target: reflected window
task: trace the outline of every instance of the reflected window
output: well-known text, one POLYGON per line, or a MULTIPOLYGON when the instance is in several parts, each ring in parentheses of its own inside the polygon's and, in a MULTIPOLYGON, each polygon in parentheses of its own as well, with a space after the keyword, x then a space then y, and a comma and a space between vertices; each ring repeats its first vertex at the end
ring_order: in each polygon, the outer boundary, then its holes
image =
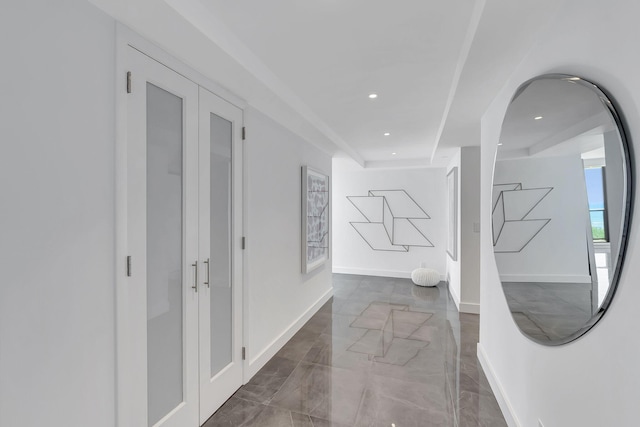
POLYGON ((604 167, 594 167, 585 169, 585 176, 590 218, 592 230, 593 240, 597 242, 608 242, 609 240, 607 221, 606 198, 604 180, 604 167))

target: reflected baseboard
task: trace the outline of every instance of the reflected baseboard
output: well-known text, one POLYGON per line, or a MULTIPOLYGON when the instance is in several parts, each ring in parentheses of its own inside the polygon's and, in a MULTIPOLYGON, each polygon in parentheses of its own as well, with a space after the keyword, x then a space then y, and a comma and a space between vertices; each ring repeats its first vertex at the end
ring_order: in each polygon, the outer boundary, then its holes
POLYGON ((591 276, 587 275, 547 275, 527 274, 523 275, 519 274, 501 274, 500 278, 502 282, 511 282, 556 283, 582 283, 591 284, 591 276))

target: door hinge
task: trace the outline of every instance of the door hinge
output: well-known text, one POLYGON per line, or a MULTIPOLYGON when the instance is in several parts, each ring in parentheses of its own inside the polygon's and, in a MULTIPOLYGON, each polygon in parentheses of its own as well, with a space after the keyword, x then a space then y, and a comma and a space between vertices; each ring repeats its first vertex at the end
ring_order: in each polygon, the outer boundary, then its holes
POLYGON ((246 238, 243 236, 241 240, 241 248, 243 251, 246 247, 246 238))
POLYGON ((242 140, 245 140, 246 138, 246 128, 244 127, 242 127, 242 140))
POLYGON ((127 277, 131 277, 132 275, 132 269, 131 260, 131 256, 127 256, 126 259, 126 273, 127 277))
POLYGON ((131 71, 128 71, 126 77, 126 85, 127 93, 132 93, 132 75, 131 71))
POLYGON ((246 347, 242 347, 242 360, 246 360, 246 347))

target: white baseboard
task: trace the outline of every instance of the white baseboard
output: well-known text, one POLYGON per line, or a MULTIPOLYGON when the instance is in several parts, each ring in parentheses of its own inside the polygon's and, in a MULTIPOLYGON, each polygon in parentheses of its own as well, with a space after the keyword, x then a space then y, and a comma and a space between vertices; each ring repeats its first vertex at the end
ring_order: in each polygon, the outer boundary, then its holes
POLYGON ((448 286, 449 292, 457 308, 458 312, 463 313, 476 314, 480 314, 480 305, 477 303, 460 302, 460 297, 456 294, 455 290, 452 286, 448 286))
POLYGON ((449 293, 451 296, 455 304, 458 311, 460 312, 460 298, 455 291, 454 287, 452 287, 449 283, 448 287, 449 293))
POLYGON ((333 295, 333 288, 331 288, 289 326, 276 338, 269 344, 256 356, 250 360, 245 367, 244 376, 244 382, 245 384, 275 355, 302 327, 306 323, 333 295))
MULTIPOLYGON (((358 268, 342 267, 338 267, 334 266, 332 269, 332 273, 345 274, 359 275, 372 276, 382 277, 401 278, 411 278, 411 271, 384 270, 366 269, 358 268)), ((440 280, 445 282, 446 276, 444 275, 440 275, 440 280)))
POLYGON ((515 414, 515 412, 507 397, 501 384, 495 375, 495 372, 487 357, 483 347, 481 343, 477 343, 477 356, 481 366, 490 384, 492 390, 500 407, 506 422, 509 427, 520 427, 522 426, 515 414))
POLYGON ((476 303, 460 302, 458 307, 458 311, 462 313, 476 314, 480 314, 480 304, 476 303))
POLYGON ((332 270, 333 273, 345 274, 362 275, 398 278, 411 278, 411 271, 382 270, 364 269, 359 268, 339 267, 334 266, 332 270))
POLYGON ((499 275, 502 282, 531 282, 554 283, 581 283, 591 284, 591 277, 588 275, 542 275, 532 274, 528 275, 510 274, 499 275))

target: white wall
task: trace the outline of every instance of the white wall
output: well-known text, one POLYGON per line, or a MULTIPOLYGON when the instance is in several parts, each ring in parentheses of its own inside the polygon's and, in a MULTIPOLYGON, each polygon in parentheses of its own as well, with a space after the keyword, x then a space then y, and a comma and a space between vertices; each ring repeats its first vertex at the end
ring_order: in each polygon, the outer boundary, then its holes
MULTIPOLYGON (((519 252, 508 252, 496 253, 495 257, 502 280, 509 282, 552 282, 591 283, 587 245, 587 233, 592 232, 587 213, 588 206, 582 161, 579 154, 570 156, 510 159, 496 161, 494 175, 496 183, 522 183, 522 189, 553 188, 526 217, 526 219, 550 219, 546 226, 519 252)), ((508 235, 501 235, 501 239, 508 238, 508 235)))
MULTIPOLYGON (((21 2, 13 0, 2 5, 6 13, 0 14, 0 51, 3 55, 2 79, 0 181, 2 199, 0 255, 0 426, 115 426, 115 323, 114 280, 115 220, 114 216, 115 84, 115 21, 83 0, 21 2)), ((307 276, 300 274, 300 166, 305 163, 331 174, 331 158, 250 108, 245 115, 249 136, 246 146, 247 204, 246 228, 248 239, 246 255, 247 305, 250 314, 245 337, 251 364, 247 377, 257 370, 331 294, 331 263, 307 276)))
POLYGON ((245 146, 245 156, 247 175, 246 195, 248 215, 245 225, 248 245, 246 251, 246 281, 248 300, 249 322, 246 329, 246 337, 250 376, 254 373, 276 353, 279 349, 332 293, 331 274, 331 259, 322 267, 306 275, 301 273, 301 165, 308 165, 331 176, 331 157, 280 126, 256 110, 250 108, 244 112, 248 136, 245 146))
MULTIPOLYGON (((626 261, 617 294, 604 318, 586 335, 574 342, 560 347, 546 347, 531 342, 519 332, 510 315, 502 290, 491 247, 490 220, 491 182, 494 156, 502 122, 510 98, 521 83, 536 75, 551 72, 575 73, 596 82, 613 95, 628 122, 631 140, 640 141, 640 116, 637 106, 640 102, 640 80, 634 77, 640 67, 640 58, 634 54, 633 44, 640 36, 637 20, 640 15, 640 4, 623 0, 600 1, 596 0, 572 0, 561 6, 559 16, 547 28, 541 40, 508 81, 482 119, 482 159, 481 314, 479 356, 496 392, 500 394, 513 425, 536 427, 540 418, 546 427, 562 426, 598 427, 603 426, 625 427, 638 425, 638 385, 640 381, 640 340, 634 332, 638 317, 640 262, 638 224, 640 213, 636 208, 632 224, 626 261)), ((634 162, 638 165, 640 149, 635 148, 634 162)))
POLYGON ((480 221, 480 161, 481 153, 479 147, 461 147, 461 156, 460 179, 459 181, 460 195, 459 213, 460 217, 459 229, 460 241, 459 251, 461 263, 461 292, 460 311, 470 313, 479 313, 480 293, 480 233, 479 229, 480 221))
MULTIPOLYGON (((461 245, 461 235, 459 231, 456 237, 456 247, 458 251, 455 260, 446 252, 446 268, 449 291, 459 311, 462 291, 461 286, 461 257, 459 253, 461 245)), ((455 167, 458 171, 458 187, 457 198, 458 214, 456 218, 456 224, 457 230, 460 230, 461 206, 460 177, 461 155, 461 150, 459 147, 452 157, 447 167, 446 174, 449 175, 455 167)), ((451 227, 447 220, 446 228, 446 232, 449 233, 449 227, 451 227)), ((447 199, 446 204, 448 211, 449 202, 447 199)), ((450 217, 447 211, 447 219, 450 217)), ((444 186, 448 185, 446 181, 444 186)))
POLYGON ((480 235, 479 231, 480 219, 480 185, 479 181, 480 171, 480 147, 460 147, 447 165, 447 175, 454 168, 458 167, 458 214, 456 219, 457 223, 457 255, 455 260, 447 254, 446 259, 450 293, 459 311, 467 313, 479 314, 480 292, 480 235))
POLYGON ((445 260, 446 240, 446 185, 444 168, 391 169, 364 169, 349 159, 335 158, 333 164, 333 246, 333 272, 371 275, 391 277, 410 277, 410 273, 424 262, 426 267, 436 269, 444 279, 446 270, 445 260), (367 221, 354 205, 348 200, 346 196, 367 196, 370 190, 404 190, 432 218, 421 222, 423 233, 435 247, 410 246, 409 252, 398 252, 374 250, 358 233, 350 223, 367 221))
POLYGON ((114 84, 115 22, 84 1, 3 1, 0 17, 0 37, 2 96, 0 104, 0 191, 1 197, 0 228, 0 426, 114 426, 114 409, 114 187, 115 89, 114 84))

